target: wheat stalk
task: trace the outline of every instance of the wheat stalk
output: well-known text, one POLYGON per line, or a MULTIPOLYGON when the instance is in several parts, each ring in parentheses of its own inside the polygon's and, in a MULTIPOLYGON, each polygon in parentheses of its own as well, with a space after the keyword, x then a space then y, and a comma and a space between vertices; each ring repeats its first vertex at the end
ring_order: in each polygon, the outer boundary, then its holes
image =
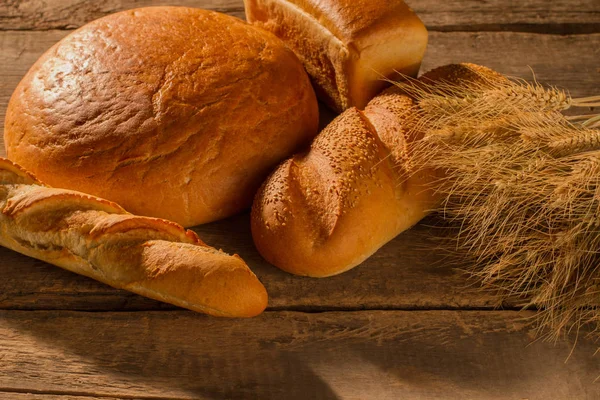
POLYGON ((600 130, 595 128, 596 116, 587 116, 582 124, 579 119, 567 118, 560 112, 571 107, 587 107, 596 105, 600 97, 573 99, 563 91, 515 79, 497 79, 482 73, 479 80, 458 84, 442 83, 405 82, 398 85, 418 101, 419 122, 413 128, 424 132, 424 138, 415 144, 413 164, 436 170, 444 177, 435 182, 436 190, 443 200, 439 210, 444 218, 459 227, 457 233, 450 241, 453 252, 469 258, 474 266, 470 271, 485 287, 497 289, 505 300, 515 301, 525 307, 534 306, 540 310, 536 319, 540 333, 555 339, 583 324, 592 324, 597 335, 600 329, 600 130))

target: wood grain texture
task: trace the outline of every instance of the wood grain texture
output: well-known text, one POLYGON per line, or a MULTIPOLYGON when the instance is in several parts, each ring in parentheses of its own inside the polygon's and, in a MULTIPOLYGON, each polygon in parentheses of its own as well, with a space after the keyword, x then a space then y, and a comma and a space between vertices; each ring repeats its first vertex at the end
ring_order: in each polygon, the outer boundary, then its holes
MULTIPOLYGON (((556 33, 591 33, 600 31, 600 7, 596 0, 561 0, 549 2, 545 0, 512 1, 508 0, 453 0, 441 2, 437 0, 407 0, 407 2, 421 18, 430 30, 453 31, 516 31, 556 33)), ((0 7, 0 30, 31 30, 72 29, 111 13, 133 8, 155 5, 172 5, 194 7, 216 10, 244 18, 243 4, 242 0, 106 0, 102 1, 90 0, 7 0, 0 7)))
POLYGON ((561 0, 557 1, 537 0, 514 1, 510 0, 451 0, 447 1, 431 0, 405 0, 420 17, 429 30, 440 31, 498 31, 531 32, 561 34, 586 33, 600 32, 600 3, 596 0, 561 0))
POLYGON ((522 318, 529 316, 510 312, 428 311, 418 312, 376 311, 310 314, 291 312, 270 312, 252 320, 222 320, 186 312, 105 313, 0 311, 0 391, 45 391, 53 394, 176 399, 252 398, 267 399, 503 399, 596 399, 600 394, 600 386, 592 383, 600 373, 600 365, 593 355, 594 345, 582 339, 567 362, 572 343, 562 342, 557 345, 532 341, 532 337, 522 318))
POLYGON ((93 0, 4 0, 4 4, 0 5, 0 30, 39 30, 62 29, 74 29, 86 23, 109 14, 129 9, 159 5, 193 7, 223 12, 243 19, 245 15, 242 0, 169 0, 165 1, 147 0, 105 0, 101 1, 93 0))

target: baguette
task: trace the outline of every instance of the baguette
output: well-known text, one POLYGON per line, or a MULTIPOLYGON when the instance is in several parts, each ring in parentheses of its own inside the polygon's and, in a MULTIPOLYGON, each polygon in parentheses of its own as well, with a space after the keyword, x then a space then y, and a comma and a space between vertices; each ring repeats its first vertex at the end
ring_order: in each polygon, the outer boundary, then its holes
POLYGON ((389 84, 384 78, 397 79, 397 72, 416 77, 426 49, 428 38, 427 30, 416 14, 401 0, 244 0, 246 15, 249 22, 273 33, 284 41, 299 57, 313 81, 318 97, 336 111, 341 112, 354 105, 362 110, 372 98, 389 84))
POLYGON ((179 224, 165 220, 131 215, 115 203, 78 192, 47 187, 19 166, 6 159, 0 158, 0 245, 121 289, 125 289, 144 296, 215 316, 250 317, 261 313, 267 305, 267 294, 264 287, 239 256, 230 256, 203 243, 193 231, 183 229, 179 224))
MULTIPOLYGON (((338 116, 314 140, 308 152, 296 155, 282 163, 263 184, 254 200, 251 222, 253 239, 259 252, 267 261, 290 273, 315 277, 326 277, 347 271, 362 262, 395 236, 414 225, 441 201, 435 191, 434 181, 440 177, 440 171, 435 171, 411 164, 412 145, 423 136, 419 128, 418 101, 410 97, 397 87, 391 87, 373 99, 363 111, 353 107, 338 116)), ((455 85, 481 78, 483 74, 497 80, 500 75, 486 68, 470 64, 455 64, 439 68, 426 74, 413 84, 442 82, 447 85, 455 85)))

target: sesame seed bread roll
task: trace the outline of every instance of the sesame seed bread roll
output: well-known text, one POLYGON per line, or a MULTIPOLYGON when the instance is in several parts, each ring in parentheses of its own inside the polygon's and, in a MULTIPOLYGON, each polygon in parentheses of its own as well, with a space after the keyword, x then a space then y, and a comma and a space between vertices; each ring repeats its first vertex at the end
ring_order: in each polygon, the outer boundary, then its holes
POLYGON ((409 175, 405 168, 411 142, 418 138, 409 134, 414 101, 393 88, 373 100, 363 112, 354 107, 345 111, 319 134, 307 153, 299 154, 284 162, 266 181, 255 198, 252 213, 252 234, 257 248, 267 261, 291 273, 316 277, 324 277, 339 274, 359 264, 390 240, 419 221, 433 204, 427 174, 409 175))
POLYGON ((165 220, 131 215, 115 203, 82 193, 44 186, 35 177, 7 159, 0 158, 0 245, 118 288, 182 307, 216 316, 237 317, 250 317, 261 313, 267 305, 266 289, 238 255, 231 256, 204 244, 193 231, 186 230, 176 223, 165 220))
POLYGON ((426 49, 428 37, 427 30, 416 14, 402 0, 244 0, 247 19, 250 23, 272 32, 281 39, 297 54, 311 77, 319 98, 336 111, 341 112, 353 106, 363 109, 370 99, 388 85, 384 77, 394 79, 398 77, 397 72, 416 77, 426 49))
MULTIPOLYGON (((391 87, 370 101, 364 112, 354 107, 347 110, 331 122, 316 138, 307 152, 296 155, 282 163, 264 183, 254 200, 251 222, 253 238, 258 250, 267 261, 290 273, 315 277, 325 277, 338 274, 355 267, 400 233, 414 225, 430 211, 438 206, 440 195, 435 193, 434 180, 439 178, 441 173, 414 164, 412 156, 414 143, 423 137, 419 122, 418 101, 410 97, 398 87, 391 87)), ((452 64, 429 71, 411 85, 432 84, 458 85, 506 78, 492 70, 472 64, 452 64)))

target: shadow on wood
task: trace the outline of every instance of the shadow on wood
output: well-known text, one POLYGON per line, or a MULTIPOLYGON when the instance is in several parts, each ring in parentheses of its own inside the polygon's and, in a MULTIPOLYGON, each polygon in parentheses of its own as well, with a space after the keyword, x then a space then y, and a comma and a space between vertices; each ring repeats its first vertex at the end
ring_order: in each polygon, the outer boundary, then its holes
POLYGON ((540 399, 595 398, 600 395, 600 386, 591 383, 600 373, 600 367, 593 355, 596 347, 582 339, 568 362, 570 344, 531 343, 531 335, 522 319, 525 315, 514 312, 444 311, 379 311, 319 313, 269 312, 258 318, 247 320, 216 319, 188 312, 96 313, 49 311, 5 311, 0 313, 0 388, 15 390, 44 390, 54 393, 181 399, 241 398, 282 399, 396 399, 400 398, 491 399, 521 398, 540 399), (567 379, 553 379, 557 376, 571 377, 567 379))

